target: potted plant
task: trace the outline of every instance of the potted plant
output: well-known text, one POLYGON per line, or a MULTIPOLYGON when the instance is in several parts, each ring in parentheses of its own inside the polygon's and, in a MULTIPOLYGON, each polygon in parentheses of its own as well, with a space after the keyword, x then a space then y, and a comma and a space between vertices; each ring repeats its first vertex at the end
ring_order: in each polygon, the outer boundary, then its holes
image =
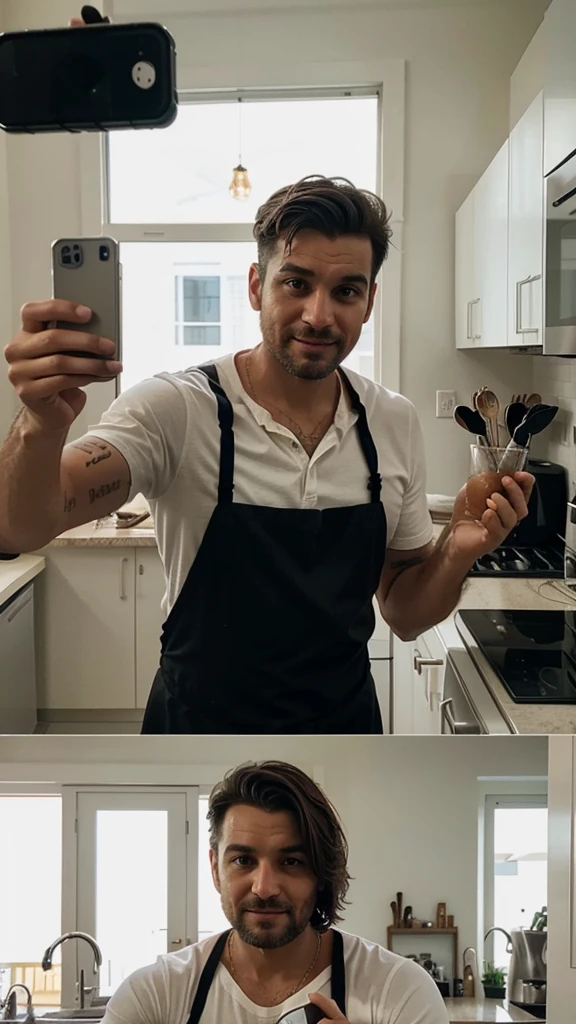
POLYGON ((484 970, 482 982, 486 998, 504 999, 506 995, 505 981, 506 979, 506 970, 502 968, 497 968, 489 962, 484 964, 484 970))

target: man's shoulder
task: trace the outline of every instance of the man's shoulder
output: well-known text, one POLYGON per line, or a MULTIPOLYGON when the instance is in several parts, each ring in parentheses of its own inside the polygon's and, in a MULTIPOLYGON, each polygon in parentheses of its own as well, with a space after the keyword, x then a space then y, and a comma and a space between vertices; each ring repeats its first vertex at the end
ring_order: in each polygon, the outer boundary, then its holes
POLYGON ((352 967, 382 976, 389 975, 400 969, 408 982, 408 975, 413 975, 413 980, 421 980, 423 975, 426 979, 426 973, 413 961, 393 952, 381 945, 351 933, 341 932, 343 939, 343 944, 345 961, 352 967))
POLYGON ((368 416, 377 413, 404 412, 407 417, 413 408, 412 402, 405 396, 386 387, 354 371, 345 368, 345 372, 366 410, 368 416))

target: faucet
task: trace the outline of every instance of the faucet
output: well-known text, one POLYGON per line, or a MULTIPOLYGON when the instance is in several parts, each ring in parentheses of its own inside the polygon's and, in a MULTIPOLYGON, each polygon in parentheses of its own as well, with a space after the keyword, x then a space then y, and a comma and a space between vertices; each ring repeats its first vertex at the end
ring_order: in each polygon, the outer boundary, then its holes
MULTIPOLYGON (((78 931, 73 931, 61 935, 45 952, 42 961, 42 967, 44 971, 50 970, 52 966, 52 961, 53 955, 56 949, 65 942, 71 939, 81 939, 89 944, 94 954, 94 962, 93 973, 97 977, 99 969, 102 965, 102 953, 100 948, 96 941, 93 937, 86 933, 78 931)), ((77 985, 79 996, 79 1008, 85 1009, 85 994, 90 994, 90 1006, 98 992, 98 983, 92 987, 86 988, 84 984, 85 978, 85 972, 81 968, 79 979, 77 985)))
POLYGON ((507 947, 506 952, 509 953, 513 952, 513 946, 512 939, 510 935, 507 931, 500 927, 491 927, 486 933, 484 937, 484 943, 490 935, 495 932, 501 932, 506 937, 507 941, 507 947))
POLYGON ((22 989, 26 992, 27 998, 26 1016, 25 1019, 26 1024, 31 1024, 35 1021, 35 1017, 32 1002, 32 995, 30 990, 25 984, 19 983, 15 983, 9 989, 6 995, 4 1002, 0 1003, 0 1008, 2 1012, 1 1020, 17 1020, 17 1004, 16 989, 22 989))

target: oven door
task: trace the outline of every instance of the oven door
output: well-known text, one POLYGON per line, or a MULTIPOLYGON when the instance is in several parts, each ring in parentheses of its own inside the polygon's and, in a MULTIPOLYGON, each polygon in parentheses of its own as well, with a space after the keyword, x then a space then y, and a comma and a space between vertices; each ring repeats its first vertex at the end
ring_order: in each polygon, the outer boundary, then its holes
POLYGON ((576 356, 576 150, 572 155, 550 173, 545 180, 546 210, 544 276, 544 333, 543 354, 548 355, 576 356))

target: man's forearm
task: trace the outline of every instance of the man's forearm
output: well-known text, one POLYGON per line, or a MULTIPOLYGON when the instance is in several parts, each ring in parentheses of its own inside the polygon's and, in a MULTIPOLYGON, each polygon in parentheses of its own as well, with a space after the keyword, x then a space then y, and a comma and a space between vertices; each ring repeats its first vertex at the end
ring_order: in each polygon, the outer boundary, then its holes
POLYGON ((401 640, 411 640, 443 620, 451 613, 458 603, 469 571, 473 563, 465 560, 453 551, 451 527, 449 525, 438 540, 432 553, 424 560, 410 566, 398 566, 399 574, 393 583, 385 599, 380 601, 381 612, 392 629, 401 640))
POLYGON ((7 553, 18 553, 42 547, 57 535, 62 520, 64 500, 61 485, 61 460, 67 432, 55 433, 43 432, 35 423, 27 408, 23 408, 16 418, 0 451, 0 551, 7 553))

